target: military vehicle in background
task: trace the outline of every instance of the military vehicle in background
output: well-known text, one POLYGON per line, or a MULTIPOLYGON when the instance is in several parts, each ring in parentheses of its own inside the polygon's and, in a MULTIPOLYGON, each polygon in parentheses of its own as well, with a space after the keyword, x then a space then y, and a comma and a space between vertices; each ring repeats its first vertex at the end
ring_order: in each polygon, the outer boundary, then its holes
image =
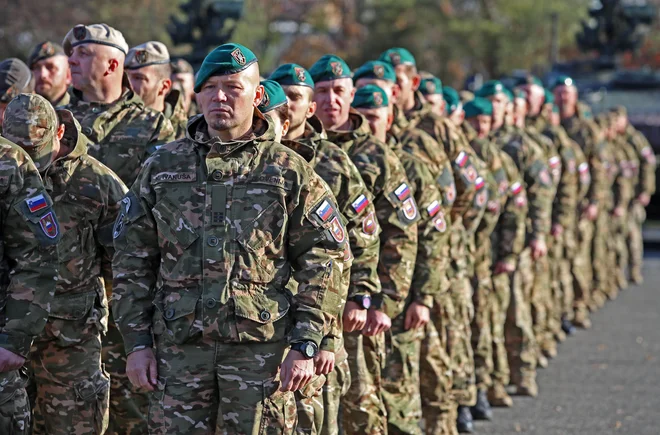
MULTIPOLYGON (((624 106, 628 110, 630 121, 636 128, 643 132, 653 147, 656 154, 660 154, 660 73, 647 67, 632 69, 623 68, 621 60, 623 55, 634 53, 640 49, 651 26, 657 18, 657 8, 646 0, 601 0, 595 2, 589 12, 589 19, 583 23, 582 31, 577 34, 576 38, 578 46, 583 53, 597 53, 596 57, 555 64, 545 79, 548 84, 558 75, 565 74, 571 76, 580 91, 581 98, 591 105, 595 114, 616 106, 624 106)), ((655 197, 649 207, 649 214, 656 218, 660 217, 660 201, 655 197)))

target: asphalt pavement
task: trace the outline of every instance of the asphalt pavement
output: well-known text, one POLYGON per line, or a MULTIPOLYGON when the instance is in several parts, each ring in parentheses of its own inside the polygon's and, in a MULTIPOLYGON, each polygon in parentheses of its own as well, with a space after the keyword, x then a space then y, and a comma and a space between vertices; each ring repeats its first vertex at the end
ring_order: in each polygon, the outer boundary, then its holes
POLYGON ((559 346, 559 355, 551 361, 549 367, 538 371, 539 397, 535 399, 514 397, 514 407, 509 409, 496 408, 493 422, 476 422, 476 433, 491 435, 518 434, 560 435, 570 434, 590 435, 615 434, 660 435, 660 252, 649 252, 646 257, 644 269, 645 283, 640 286, 632 286, 620 293, 616 300, 608 302, 604 308, 592 315, 592 329, 580 331, 559 346))

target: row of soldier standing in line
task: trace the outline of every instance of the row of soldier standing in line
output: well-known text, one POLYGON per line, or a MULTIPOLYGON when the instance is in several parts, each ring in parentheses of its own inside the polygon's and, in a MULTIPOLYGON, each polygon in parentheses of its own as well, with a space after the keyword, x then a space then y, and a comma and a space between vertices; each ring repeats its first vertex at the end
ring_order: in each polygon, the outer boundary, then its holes
POLYGON ((512 406, 508 392, 536 396, 536 366, 544 366, 573 326, 589 327, 589 314, 625 286, 628 263, 632 281, 641 282, 641 221, 654 187, 654 156, 647 142, 625 122, 625 111, 617 110, 593 120, 570 79, 562 76, 549 92, 532 76, 511 91, 495 80, 471 96, 444 87, 436 77, 419 75, 413 55, 403 48, 392 49, 352 72, 341 58, 324 55, 308 70, 296 64, 282 65, 260 86, 257 58, 247 47, 228 43, 209 53, 195 79, 190 68, 172 73, 166 46, 152 41, 129 50, 120 32, 105 25, 80 26, 70 30, 62 45, 41 43, 29 58, 38 96, 28 94, 32 76, 15 58, 0 64, 5 84, 3 137, 23 147, 34 163, 10 143, 2 146, 24 172, 41 173, 44 186, 24 188, 13 200, 3 199, 6 270, 9 278, 5 312, 0 357, 0 414, 13 416, 1 424, 36 433, 246 433, 256 431, 318 433, 422 433, 448 433, 474 431, 472 419, 490 419, 490 406, 512 406), (42 244, 39 275, 26 263, 28 247, 42 244), (10 235, 32 239, 19 253, 6 228, 25 226, 10 235), (193 86, 200 116, 188 119, 193 86), (36 287, 35 282, 56 281, 55 285, 36 287), (174 78, 181 90, 170 91, 174 78))

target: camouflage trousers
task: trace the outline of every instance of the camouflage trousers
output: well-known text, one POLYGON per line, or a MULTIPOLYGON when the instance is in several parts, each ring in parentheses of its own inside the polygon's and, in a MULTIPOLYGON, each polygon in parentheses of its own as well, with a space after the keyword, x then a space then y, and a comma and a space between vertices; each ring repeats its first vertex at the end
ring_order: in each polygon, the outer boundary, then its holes
POLYGON ((517 268, 513 275, 511 282, 511 298, 507 313, 507 317, 505 325, 505 342, 510 370, 511 383, 518 385, 524 378, 535 378, 536 374, 537 354, 537 344, 533 329, 531 309, 531 298, 534 281, 530 247, 526 247, 520 254, 517 268))
POLYGON ((490 313, 490 319, 492 342, 492 361, 493 365, 492 374, 492 382, 504 386, 508 385, 510 378, 510 372, 505 341, 505 325, 511 297, 511 278, 509 274, 505 273, 492 276, 493 286, 493 293, 491 294, 490 313))
POLYGON ((158 375, 158 389, 149 394, 148 434, 159 435, 224 433, 239 434, 267 433, 280 434, 294 434, 297 419, 295 398, 293 392, 280 392, 279 367, 288 349, 288 344, 284 342, 268 343, 222 343, 202 337, 190 340, 184 344, 175 344, 163 336, 156 335, 156 355, 158 375))
POLYGON ((493 359, 492 314, 492 305, 494 301, 494 291, 491 270, 492 265, 490 241, 487 239, 484 243, 480 244, 475 253, 475 272, 471 280, 473 290, 472 301, 474 309, 474 314, 471 324, 471 339, 474 356, 476 390, 486 390, 492 385, 493 359))
POLYGON ((566 228, 560 237, 555 238, 552 248, 549 252, 550 265, 552 278, 551 283, 551 289, 553 300, 553 312, 550 318, 552 322, 551 327, 552 332, 556 334, 561 328, 561 319, 573 320, 573 314, 574 290, 571 267, 576 255, 577 244, 576 240, 577 236, 575 229, 566 228))
MULTIPOLYGON (((552 303, 550 262, 548 255, 533 261, 534 281, 532 290, 531 303, 533 326, 534 333, 539 351, 550 349, 555 343, 551 329, 551 322, 550 317, 553 310, 552 303)), ((553 249, 553 240, 548 236, 548 247, 549 251, 553 249)))
POLYGON ((592 246, 592 265, 593 271, 592 294, 592 309, 596 309, 598 304, 596 300, 604 298, 614 290, 611 287, 613 282, 612 275, 613 266, 612 261, 612 253, 607 250, 611 248, 610 233, 610 216, 609 211, 601 210, 595 222, 594 235, 592 246))
POLYGON ((626 242, 629 254, 629 273, 632 280, 638 283, 642 282, 642 270, 644 250, 642 234, 642 226, 646 219, 646 212, 644 208, 640 203, 633 201, 628 216, 628 221, 629 229, 626 242))
MULTIPOLYGON (((109 390, 110 379, 103 369, 101 361, 101 334, 94 326, 95 333, 79 335, 81 339, 67 342, 61 323, 75 323, 69 320, 55 319, 50 317, 44 331, 32 344, 30 359, 30 385, 28 389, 31 401, 34 405, 34 434, 104 434, 108 426, 109 390)), ((83 329, 84 325, 78 325, 83 329)))
POLYGON ((472 304, 472 287, 468 278, 460 275, 451 280, 450 294, 453 301, 454 315, 450 323, 448 338, 449 355, 452 362, 452 395, 457 405, 472 406, 476 403, 475 367, 471 339, 471 323, 474 316, 474 308, 472 304))
POLYGON ((134 387, 129 380, 125 370, 126 366, 126 355, 122 337, 111 316, 109 322, 107 334, 103 337, 102 360, 110 376, 110 417, 107 435, 141 435, 147 432, 147 421, 146 417, 149 405, 148 391, 134 387))
POLYGON ((577 236, 577 244, 575 256, 571 265, 571 273, 573 277, 574 289, 574 311, 576 320, 583 318, 588 317, 588 312, 591 301, 591 295, 593 275, 591 245, 592 247, 595 226, 592 222, 586 219, 581 219, 578 221, 577 236))
MULTIPOLYGON (((612 234, 611 239, 611 243, 613 247, 614 259, 615 266, 613 280, 616 289, 622 289, 626 288, 628 284, 626 270, 629 263, 629 253, 627 244, 627 240, 629 231, 629 219, 627 215, 619 218, 612 218, 611 223, 612 224, 611 228, 612 234)), ((617 296, 611 293, 610 297, 617 296)))
POLYGON ((351 383, 349 365, 346 351, 343 347, 337 352, 334 370, 326 375, 318 375, 303 389, 295 392, 298 420, 296 434, 310 434, 339 435, 339 425, 340 411, 339 407, 341 397, 345 395, 351 383))
POLYGON ((28 377, 24 368, 21 369, 0 373, 0 433, 4 435, 26 435, 30 434, 31 419, 30 404, 26 388, 28 377))
POLYGON ((344 333, 344 346, 348 355, 350 379, 348 391, 341 398, 342 415, 341 417, 343 432, 347 434, 363 434, 374 435, 387 433, 387 413, 382 394, 383 388, 382 371, 385 365, 385 333, 375 336, 365 336, 358 332, 344 333))
POLYGON ((383 389, 382 394, 387 413, 387 434, 421 434, 420 422, 422 417, 422 409, 420 389, 420 360, 421 344, 424 334, 424 328, 407 330, 404 327, 406 310, 393 319, 391 329, 386 335, 387 356, 382 374, 383 389))
POLYGON ((452 299, 449 291, 436 296, 430 322, 426 325, 421 345, 420 362, 420 389, 422 401, 422 411, 427 435, 443 435, 453 433, 456 428, 456 420, 451 418, 451 413, 456 405, 451 393, 452 383, 452 364, 449 354, 448 336, 450 329, 449 325, 454 317, 454 311, 452 299))

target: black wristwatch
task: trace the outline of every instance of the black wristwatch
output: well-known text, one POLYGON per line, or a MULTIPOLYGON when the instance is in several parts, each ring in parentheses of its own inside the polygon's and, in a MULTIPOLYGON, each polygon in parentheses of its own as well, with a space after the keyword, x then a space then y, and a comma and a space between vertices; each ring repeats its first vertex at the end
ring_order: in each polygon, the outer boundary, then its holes
POLYGON ((290 346, 292 350, 296 350, 303 354, 307 359, 312 359, 318 354, 319 350, 317 345, 312 341, 304 341, 302 342, 294 343, 290 346))
POLYGON ((366 310, 370 308, 372 305, 372 300, 371 296, 367 295, 360 295, 350 298, 349 300, 358 304, 361 308, 366 310))

